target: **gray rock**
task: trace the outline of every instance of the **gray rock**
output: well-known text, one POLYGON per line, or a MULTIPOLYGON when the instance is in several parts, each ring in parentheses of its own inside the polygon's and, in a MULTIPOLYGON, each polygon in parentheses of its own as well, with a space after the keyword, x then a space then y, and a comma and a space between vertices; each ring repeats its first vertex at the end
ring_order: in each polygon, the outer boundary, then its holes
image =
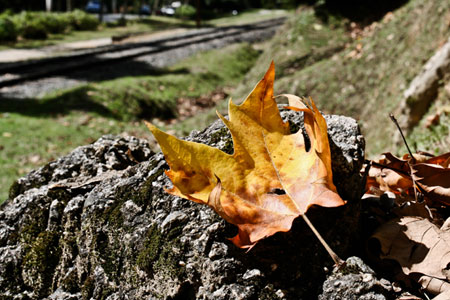
POLYGON ((333 179, 335 184, 338 189, 340 195, 346 200, 359 200, 364 192, 364 185, 358 185, 361 179, 359 172, 361 170, 364 160, 364 155, 365 141, 363 137, 357 129, 358 125, 354 119, 342 116, 330 115, 325 117, 327 122, 331 153, 332 157, 333 179))
POLYGON ((64 291, 60 288, 57 288, 52 294, 48 296, 48 300, 76 300, 81 298, 81 293, 72 294, 64 291))
MULTIPOLYGON (((280 299, 316 299, 326 275, 322 268, 333 263, 315 237, 301 219, 296 220, 291 231, 277 234, 260 242, 249 252, 237 248, 227 239, 236 234, 236 228, 223 220, 208 207, 169 195, 163 189, 172 185, 163 172, 167 167, 162 154, 153 154, 147 142, 131 137, 123 138, 104 136, 93 144, 77 148, 71 154, 54 161, 18 180, 11 188, 10 198, 0 209, 0 298, 35 299, 280 299)), ((338 190, 348 202, 347 206, 333 209, 311 208, 307 215, 339 255, 345 255, 357 237, 358 197, 363 184, 358 172, 363 161, 364 141, 354 120, 337 116, 327 116, 332 147, 334 177, 338 190)), ((217 147, 227 152, 232 152, 232 143, 229 133, 220 122, 216 122, 202 132, 195 132, 186 138, 217 147)), ((292 131, 302 127, 300 113, 282 111, 283 116, 291 121, 292 131)))
POLYGON ((357 300, 361 299, 368 300, 379 300, 394 299, 395 294, 391 283, 385 279, 377 279, 376 273, 358 257, 351 257, 346 260, 346 265, 340 269, 335 268, 332 274, 328 276, 323 285, 323 291, 318 300, 357 300))
MULTIPOLYGON (((450 72, 450 38, 426 63, 419 74, 413 79, 408 88, 404 93, 402 102, 400 104, 398 117, 401 127, 407 131, 411 130, 422 119, 423 115, 427 112, 430 105, 437 95, 439 87, 444 76, 450 72)), ((400 140, 400 134, 398 134, 397 140, 400 140)))

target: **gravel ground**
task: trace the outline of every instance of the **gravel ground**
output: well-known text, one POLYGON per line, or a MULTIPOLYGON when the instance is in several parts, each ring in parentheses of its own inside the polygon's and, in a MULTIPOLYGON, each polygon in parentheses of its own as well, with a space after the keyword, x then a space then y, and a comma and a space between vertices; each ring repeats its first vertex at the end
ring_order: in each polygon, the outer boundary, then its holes
MULTIPOLYGON (((271 37, 275 34, 278 26, 267 28, 258 28, 241 32, 231 29, 224 31, 216 32, 198 37, 194 36, 190 39, 182 41, 182 47, 175 39, 164 44, 163 47, 171 46, 176 47, 165 51, 139 56, 131 59, 99 65, 89 68, 85 68, 67 73, 35 80, 26 81, 16 85, 0 88, 0 98, 12 98, 16 99, 35 98, 41 98, 48 93, 57 90, 75 87, 90 82, 95 82, 128 76, 139 76, 151 74, 154 69, 172 65, 180 60, 200 51, 221 48, 234 43, 247 42, 253 43, 262 41, 271 37)), ((159 50, 155 47, 148 47, 148 52, 155 52, 159 50)), ((105 53, 103 57, 118 55, 114 53, 105 53)))

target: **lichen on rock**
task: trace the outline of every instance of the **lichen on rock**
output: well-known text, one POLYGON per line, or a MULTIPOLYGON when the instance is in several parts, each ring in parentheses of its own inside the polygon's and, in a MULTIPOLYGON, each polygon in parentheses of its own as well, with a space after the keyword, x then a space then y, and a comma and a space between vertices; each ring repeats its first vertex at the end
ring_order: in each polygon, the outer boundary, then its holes
MULTIPOLYGON (((172 185, 163 172, 168 168, 161 153, 153 153, 147 142, 131 137, 104 136, 93 144, 77 148, 71 153, 19 179, 12 188, 10 198, 0 209, 0 298, 38 299, 134 299, 293 299, 317 297, 326 274, 322 268, 333 263, 301 219, 296 220, 290 232, 277 234, 260 242, 248 253, 235 247, 228 239, 236 233, 236 228, 223 220, 208 207, 169 195, 163 189, 172 185)), ((357 235, 358 201, 362 186, 362 179, 359 173, 364 157, 364 140, 354 119, 337 116, 326 116, 332 149, 334 180, 341 195, 349 201, 347 206, 333 209, 313 208, 307 214, 338 254, 345 255, 357 235)), ((215 122, 203 131, 192 133, 187 139, 212 145, 230 153, 232 149, 231 137, 221 122, 215 122)), ((283 118, 290 120, 293 128, 301 128, 302 114, 283 110, 283 118)))

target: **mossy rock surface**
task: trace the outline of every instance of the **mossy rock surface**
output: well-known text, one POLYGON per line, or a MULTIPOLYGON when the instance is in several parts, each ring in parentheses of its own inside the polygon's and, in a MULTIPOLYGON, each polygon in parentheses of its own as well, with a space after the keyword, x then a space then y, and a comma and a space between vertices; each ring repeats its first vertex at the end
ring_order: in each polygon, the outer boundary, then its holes
MULTIPOLYGON (((116 299, 123 295, 135 299, 260 299, 292 299, 316 297, 325 278, 323 267, 333 264, 317 240, 300 219, 295 222, 290 232, 277 234, 260 242, 249 252, 235 247, 228 239, 236 234, 236 228, 223 220, 208 207, 169 195, 163 189, 172 185, 164 173, 167 165, 162 154, 152 152, 147 142, 131 137, 124 138, 105 136, 95 143, 75 149, 72 153, 30 173, 16 182, 13 195, 2 207, 0 214, 0 297, 11 295, 24 299, 116 299)), ((339 253, 344 255, 352 249, 352 241, 356 240, 359 204, 358 197, 363 183, 359 173, 364 157, 364 140, 355 121, 349 118, 337 116, 326 116, 332 146, 335 176, 339 191, 350 202, 346 207, 335 209, 311 209, 310 216, 324 236, 339 253)), ((186 139, 212 145, 230 154, 233 150, 231 136, 219 120, 201 132, 194 132, 186 139)), ((293 130, 301 128, 302 117, 299 113, 282 111, 283 118, 290 120, 293 130)))

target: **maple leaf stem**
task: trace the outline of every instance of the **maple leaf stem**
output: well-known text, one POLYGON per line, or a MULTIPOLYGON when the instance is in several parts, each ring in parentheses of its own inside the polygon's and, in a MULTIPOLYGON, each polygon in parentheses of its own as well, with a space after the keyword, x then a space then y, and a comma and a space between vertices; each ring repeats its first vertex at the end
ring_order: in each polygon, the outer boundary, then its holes
MULTIPOLYGON (((390 117, 398 129, 402 137, 404 143, 410 155, 412 164, 416 164, 416 160, 411 151, 409 147, 402 131, 398 122, 393 114, 390 114, 390 117)), ((415 179, 414 180, 413 176, 410 176, 413 182, 413 185, 415 197, 415 200, 417 203, 418 199, 418 195, 417 186, 415 179)), ((412 166, 409 160, 408 159, 407 163, 410 169, 410 173, 412 174, 412 166)))
POLYGON ((314 226, 306 215, 307 214, 301 214, 302 217, 307 224, 321 243, 333 260, 336 266, 341 266, 345 263, 331 248, 323 238, 314 226))
POLYGON ((400 133, 404 143, 411 157, 412 162, 415 163, 415 158, 412 153, 407 143, 406 139, 400 126, 397 120, 393 114, 391 113, 389 116, 392 121, 396 126, 400 133))

